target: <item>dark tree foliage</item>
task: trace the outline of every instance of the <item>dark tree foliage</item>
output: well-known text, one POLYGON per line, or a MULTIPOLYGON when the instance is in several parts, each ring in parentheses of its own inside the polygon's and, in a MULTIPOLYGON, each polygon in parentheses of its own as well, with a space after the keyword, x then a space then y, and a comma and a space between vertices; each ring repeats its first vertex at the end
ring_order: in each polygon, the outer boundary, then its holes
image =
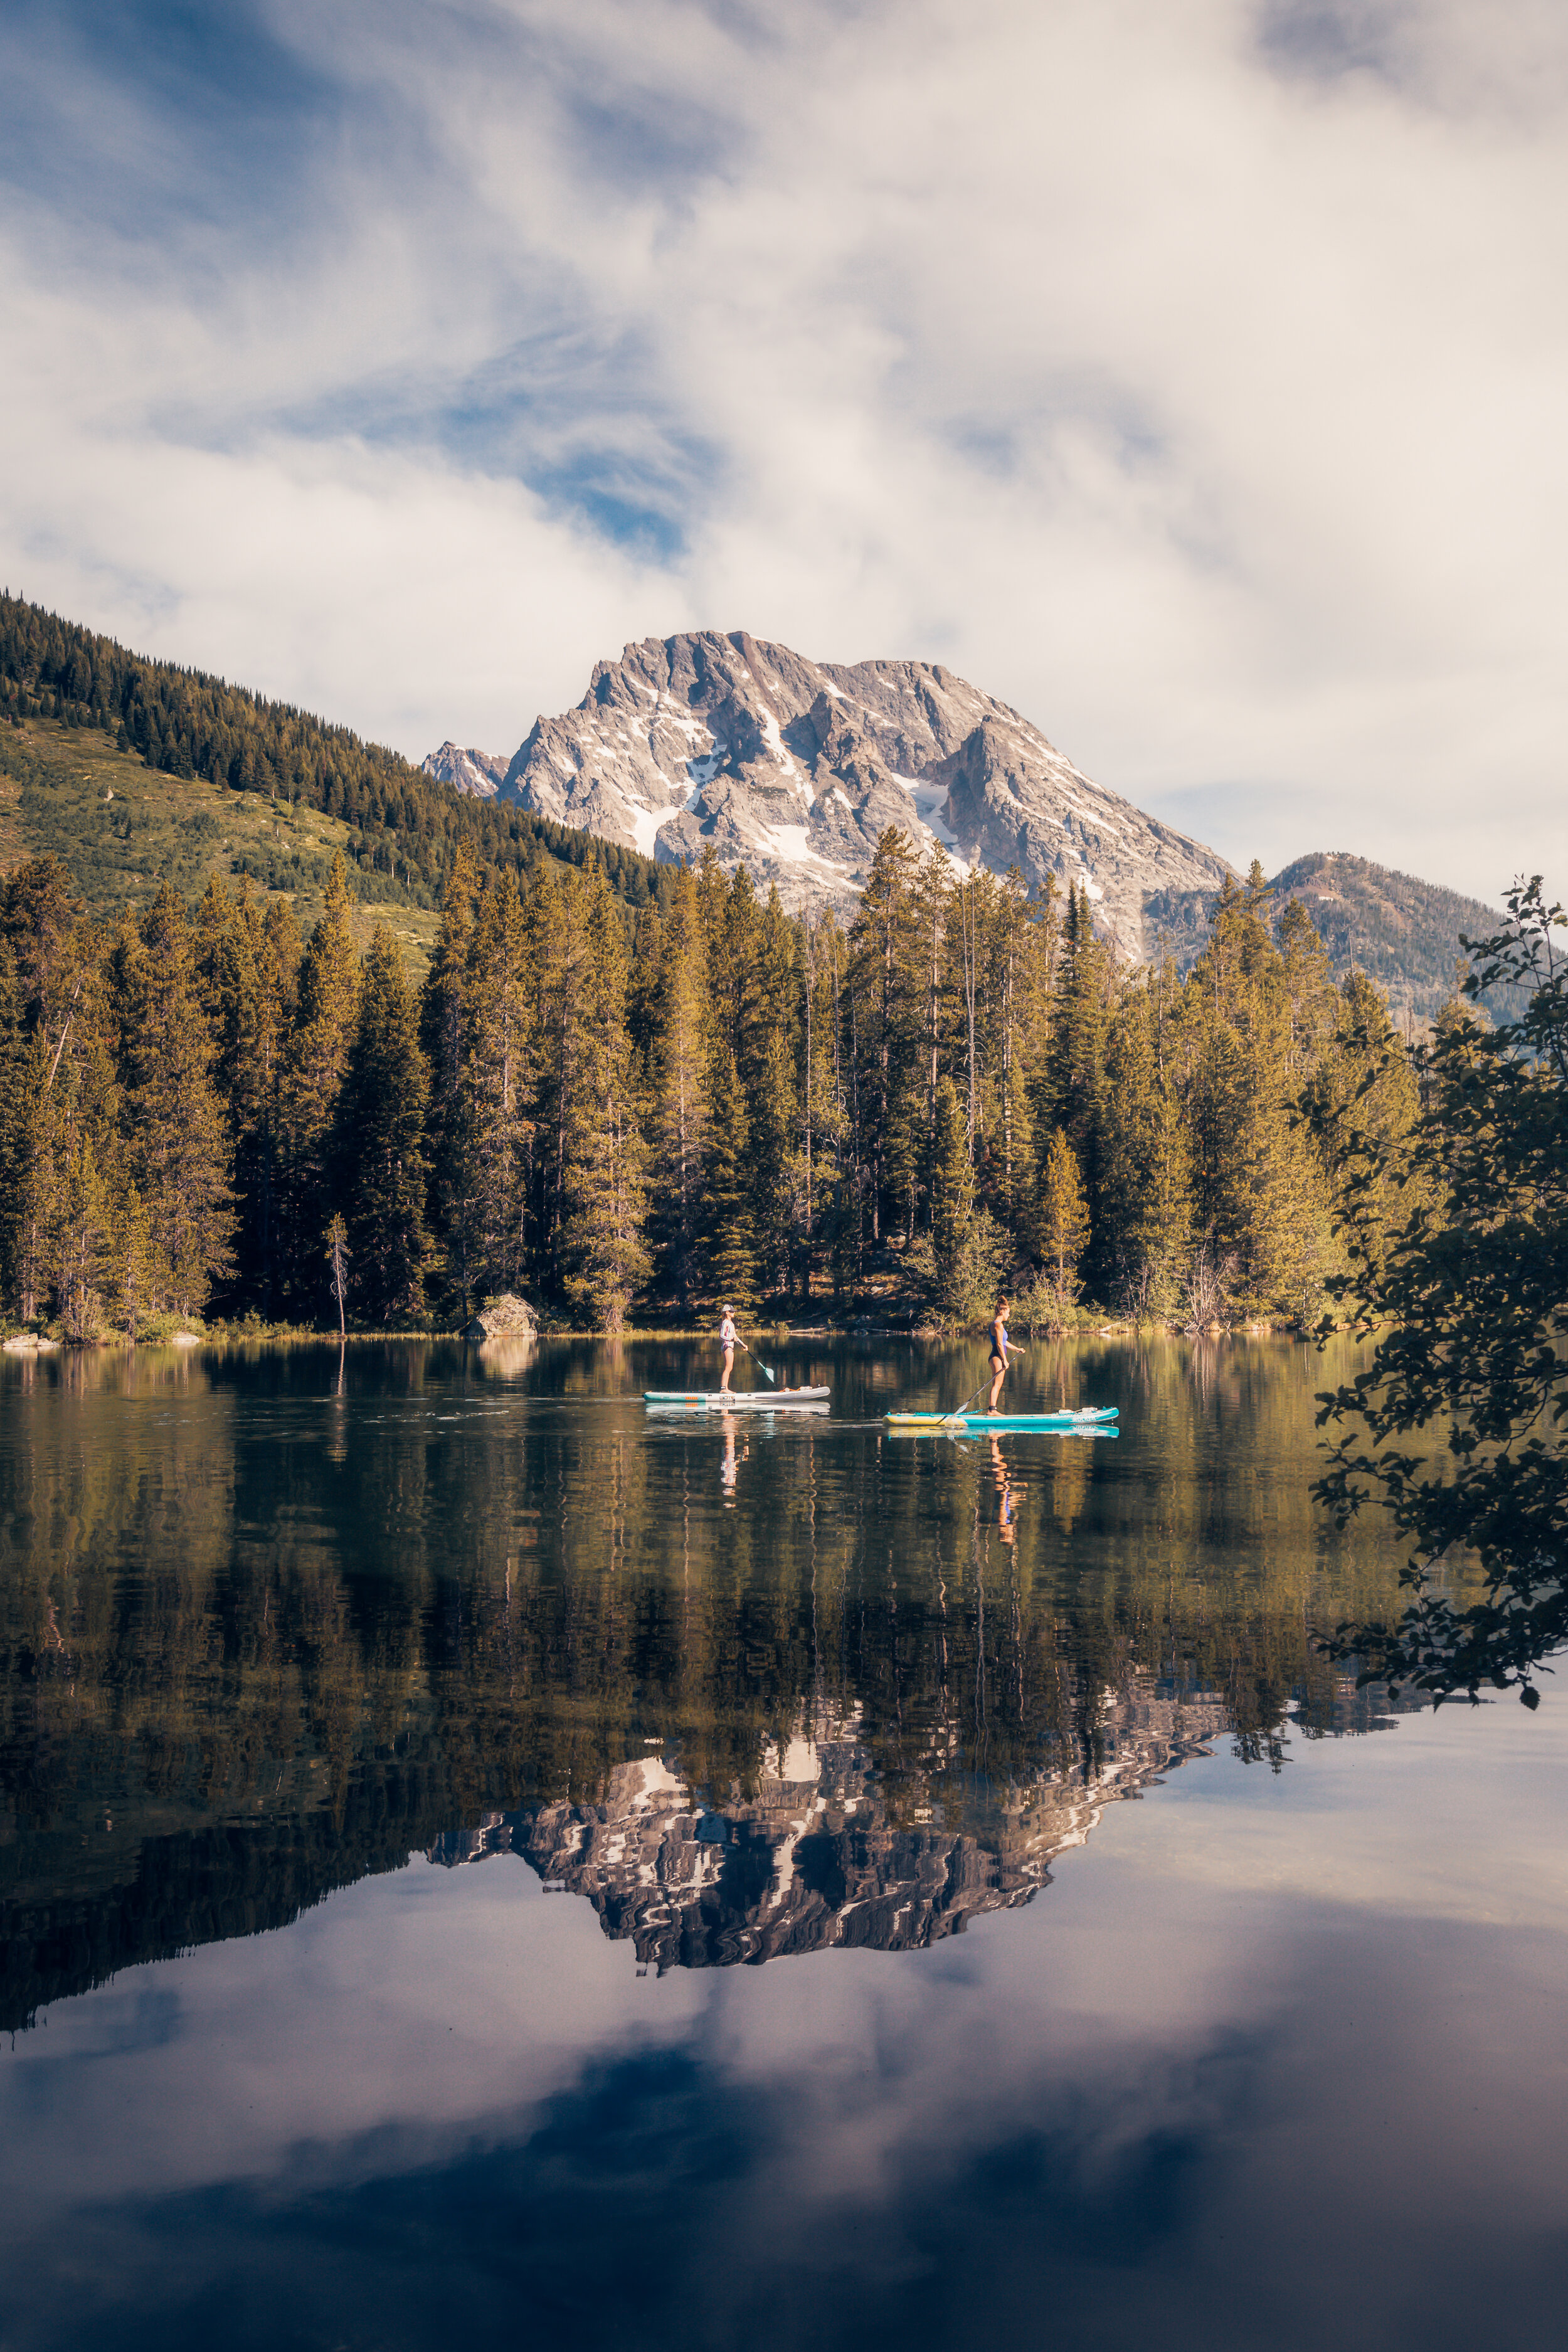
MULTIPOLYGON (((358 1014, 337 1106, 334 1139, 337 1182, 333 1197, 346 1200, 348 1250, 363 1270, 363 1308, 373 1320, 383 1322, 423 1312, 424 1206, 425 1192, 424 1136, 428 1070, 418 1043, 418 1013, 393 936, 378 925, 368 951, 361 978, 358 1014)), ((341 1323, 342 1285, 337 1267, 338 1240, 331 1239, 341 1323)), ((326 1230, 331 1238, 340 1219, 334 1214, 326 1230)))
MULTIPOLYGON (((1352 1213, 1346 1219, 1352 1265, 1340 1286, 1359 1294, 1358 1324, 1380 1335, 1372 1364, 1357 1380, 1321 1398, 1321 1420, 1340 1431, 1318 1490, 1342 1522, 1373 1499, 1386 1507, 1414 1551, 1404 1575, 1415 1598, 1395 1624, 1341 1627, 1335 1651, 1364 1658, 1367 1675, 1444 1696, 1518 1685, 1526 1705, 1536 1704, 1532 1669, 1568 1638, 1568 1469, 1563 1441, 1568 1412, 1568 963, 1552 934, 1564 924, 1563 908, 1545 905, 1539 876, 1509 893, 1510 922, 1493 937, 1467 944, 1474 962, 1464 989, 1471 1002, 1501 981, 1529 995, 1521 1018, 1494 1030, 1456 1003, 1418 1057, 1423 1105, 1402 1182, 1412 1202, 1406 1221, 1391 1234, 1373 1223, 1381 1264, 1352 1213), (1436 1582, 1440 1561, 1453 1549, 1474 1553, 1487 1580, 1483 1601, 1457 1611, 1436 1582)), ((1384 1178, 1384 1153, 1366 1151, 1350 1202, 1384 1178)))
POLYGON ((633 944, 605 866, 481 867, 458 845, 434 957, 416 1003, 388 934, 361 969, 343 860, 328 875, 320 921, 301 943, 288 906, 214 877, 194 916, 167 882, 142 922, 106 935, 89 920, 58 860, 34 860, 0 883, 0 1164, 12 1171, 0 1237, 6 1307, 82 1338, 179 1313, 312 1319, 331 1307, 321 1236, 343 1218, 352 1321, 468 1320, 474 1301, 515 1290, 605 1323, 714 1298, 898 1296, 960 1322, 987 1310, 999 1283, 1017 1289, 1021 1321, 1060 1323, 1084 1291, 1127 1311, 1197 1324, 1305 1312, 1350 1261, 1331 1230, 1336 1205, 1377 1274, 1415 1099, 1410 1061, 1369 982, 1334 990, 1300 908, 1272 914, 1262 881, 1229 892, 1194 974, 1119 972, 1092 932, 1088 898, 1029 898, 1018 877, 957 873, 892 834, 879 846, 877 884, 846 931, 831 914, 796 918, 711 860, 674 877, 668 915, 643 908, 633 944))

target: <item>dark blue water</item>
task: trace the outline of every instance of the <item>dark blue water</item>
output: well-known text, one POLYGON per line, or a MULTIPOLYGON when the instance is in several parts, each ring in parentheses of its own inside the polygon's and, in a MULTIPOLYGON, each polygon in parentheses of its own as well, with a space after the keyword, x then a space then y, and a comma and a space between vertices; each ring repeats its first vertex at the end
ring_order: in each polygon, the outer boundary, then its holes
POLYGON ((1326 1664, 1313 1630, 1397 1608, 1397 1558, 1370 1528, 1338 1538, 1314 1512, 1312 1393, 1343 1369, 1288 1343, 1038 1349, 1018 1366, 1015 1403, 1120 1402, 1121 1438, 889 1439, 888 1406, 955 1403, 984 1374, 983 1351, 791 1341, 768 1360, 835 1390, 826 1420, 649 1420, 639 1391, 708 1376, 695 1349, 557 1342, 510 1353, 424 1346, 51 1360, 0 1371, 0 2346, 298 2346, 949 2344, 996 2337, 1088 2347, 1532 2346, 1556 2341, 1568 2261, 1568 1853, 1563 1706, 1412 1710, 1326 1664))

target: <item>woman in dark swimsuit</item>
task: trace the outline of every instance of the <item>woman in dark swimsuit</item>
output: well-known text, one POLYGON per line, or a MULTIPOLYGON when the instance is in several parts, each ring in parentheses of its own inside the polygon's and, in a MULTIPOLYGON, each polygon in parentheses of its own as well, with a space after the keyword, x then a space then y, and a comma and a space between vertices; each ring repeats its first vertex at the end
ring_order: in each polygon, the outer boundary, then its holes
POLYGON ((992 1328, 992 1341, 990 1365, 993 1375, 987 1411, 994 1415, 997 1411, 999 1396, 1008 1364, 1010 1342, 1005 1322, 1010 1304, 1005 1296, 998 1299, 992 1328))

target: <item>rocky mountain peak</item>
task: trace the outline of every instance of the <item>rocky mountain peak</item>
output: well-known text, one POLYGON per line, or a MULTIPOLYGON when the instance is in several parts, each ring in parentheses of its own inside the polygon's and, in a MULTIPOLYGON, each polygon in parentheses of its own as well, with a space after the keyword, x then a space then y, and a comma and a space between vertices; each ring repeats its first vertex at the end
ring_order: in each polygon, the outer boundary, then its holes
POLYGON ((508 763, 504 756, 488 753, 472 747, 461 748, 449 739, 419 763, 423 772, 452 785, 458 793, 482 798, 496 798, 505 780, 508 763))
POLYGON ((1155 893, 1216 888, 1227 869, 1223 859, 1089 781, 1021 714, 939 665, 914 661, 819 662, 742 631, 689 633, 628 645, 618 661, 598 661, 583 700, 571 712, 539 718, 505 772, 501 796, 668 863, 695 861, 710 845, 728 870, 747 865, 763 890, 775 883, 787 906, 850 906, 864 885, 880 834, 895 824, 948 857, 956 870, 1018 868, 1033 888, 1051 874, 1088 888, 1100 926, 1130 958, 1147 951, 1145 908, 1155 893))

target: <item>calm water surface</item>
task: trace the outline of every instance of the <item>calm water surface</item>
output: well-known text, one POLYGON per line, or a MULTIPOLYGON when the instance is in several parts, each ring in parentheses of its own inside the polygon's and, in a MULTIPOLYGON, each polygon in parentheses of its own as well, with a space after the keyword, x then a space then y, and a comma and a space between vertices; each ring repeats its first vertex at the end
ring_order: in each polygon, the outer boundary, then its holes
POLYGON ((889 1438, 888 1406, 954 1404, 983 1377, 984 1350, 796 1339, 768 1357, 787 1379, 832 1383, 828 1417, 653 1418, 639 1393, 710 1376, 700 1350, 652 1344, 358 1347, 5 1361, 0 1384, 0 2347, 358 2347, 951 2345, 985 2338, 1079 2347, 1535 2347, 1560 2341, 1568 2271, 1568 1706, 1399 1709, 1323 1663, 1311 1632, 1396 1608, 1399 1557, 1371 1527, 1338 1537, 1313 1509, 1313 1393, 1347 1368, 1286 1342, 1038 1347, 1016 1369, 1015 1404, 1120 1403, 1121 1437, 889 1438))

